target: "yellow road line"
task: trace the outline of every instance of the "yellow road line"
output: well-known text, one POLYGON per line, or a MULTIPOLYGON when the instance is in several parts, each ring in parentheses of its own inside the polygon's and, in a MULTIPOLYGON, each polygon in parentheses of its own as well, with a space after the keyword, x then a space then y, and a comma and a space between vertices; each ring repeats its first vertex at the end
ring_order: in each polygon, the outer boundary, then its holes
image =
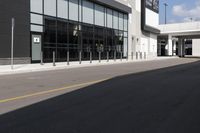
POLYGON ((61 91, 72 88, 84 86, 93 84, 108 80, 108 77, 107 79, 103 79, 89 82, 82 83, 68 86, 60 88, 50 90, 46 91, 39 92, 26 95, 16 97, 5 99, 0 100, 0 103, 4 103, 17 100, 28 98, 30 97, 42 95, 56 92, 61 91))

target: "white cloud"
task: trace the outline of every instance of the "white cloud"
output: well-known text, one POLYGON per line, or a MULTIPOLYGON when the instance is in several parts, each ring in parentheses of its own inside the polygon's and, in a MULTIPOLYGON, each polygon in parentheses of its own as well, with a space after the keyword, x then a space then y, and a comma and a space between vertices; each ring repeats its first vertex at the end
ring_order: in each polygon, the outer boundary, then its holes
POLYGON ((196 6, 191 9, 188 8, 187 5, 183 4, 173 6, 173 14, 176 16, 182 17, 184 18, 183 21, 191 21, 191 17, 193 21, 194 19, 195 21, 200 20, 200 0, 197 0, 196 4, 194 5, 196 6))
POLYGON ((176 23, 176 20, 172 19, 167 22, 169 23, 176 23))

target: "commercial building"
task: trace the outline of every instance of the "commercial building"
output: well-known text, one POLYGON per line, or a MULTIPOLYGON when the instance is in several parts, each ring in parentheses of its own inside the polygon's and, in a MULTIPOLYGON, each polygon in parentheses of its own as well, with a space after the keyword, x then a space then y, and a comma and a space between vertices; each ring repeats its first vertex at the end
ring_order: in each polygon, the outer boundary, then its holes
POLYGON ((127 58, 131 59, 132 58, 136 59, 142 56, 151 58, 157 56, 157 36, 160 32, 158 28, 159 18, 158 11, 159 13, 159 0, 19 0, 15 1, 11 0, 1 0, 0 5, 0 64, 9 64, 11 55, 11 18, 15 18, 14 43, 14 57, 15 63, 33 63, 38 62, 42 59, 46 62, 52 62, 54 52, 57 63, 58 62, 66 61, 68 56, 70 61, 87 60, 93 59, 93 60, 110 58, 111 59, 127 58))

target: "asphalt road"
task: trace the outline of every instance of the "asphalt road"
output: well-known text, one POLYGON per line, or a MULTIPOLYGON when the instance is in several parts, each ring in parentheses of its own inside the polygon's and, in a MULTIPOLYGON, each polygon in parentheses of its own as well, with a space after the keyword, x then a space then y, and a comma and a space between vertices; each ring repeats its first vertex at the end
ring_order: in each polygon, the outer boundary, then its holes
POLYGON ((197 59, 170 59, 172 60, 154 61, 103 66, 79 68, 45 72, 22 74, 13 75, 0 77, 0 133, 200 133, 200 61, 197 59), (45 91, 47 93, 35 95, 29 95, 45 91), (50 92, 53 89, 58 89, 62 87, 62 90, 50 92), (9 100, 4 102, 3 99, 11 99, 9 100), (21 96, 21 98, 14 99, 21 96))

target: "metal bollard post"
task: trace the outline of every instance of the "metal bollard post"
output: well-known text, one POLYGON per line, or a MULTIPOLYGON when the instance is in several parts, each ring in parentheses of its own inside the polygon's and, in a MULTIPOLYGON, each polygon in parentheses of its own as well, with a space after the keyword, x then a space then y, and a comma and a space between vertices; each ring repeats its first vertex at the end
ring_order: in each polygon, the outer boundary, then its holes
POLYGON ((83 63, 82 62, 82 52, 80 50, 79 55, 79 64, 83 63))
POLYGON ((127 55, 126 59, 128 62, 128 56, 129 58, 128 53, 127 51, 126 54, 127 55))
POLYGON ((114 51, 114 61, 116 61, 116 51, 114 51))
POLYGON ((55 51, 53 51, 53 66, 56 66, 55 61, 55 51))
POLYGON ((142 52, 140 52, 140 59, 142 59, 142 52))
POLYGON ((90 50, 90 63, 92 63, 92 52, 90 50))
POLYGON ((41 50, 40 57, 40 64, 43 65, 44 64, 43 59, 43 52, 41 50))
POLYGON ((131 58, 133 61, 133 54, 135 53, 131 52, 131 58))
POLYGON ((67 51, 67 65, 70 65, 69 60, 69 51, 67 51))
POLYGON ((122 50, 120 53, 120 59, 122 62, 123 55, 122 50))
POLYGON ((136 52, 136 60, 138 60, 138 52, 136 52))
POLYGON ((141 52, 139 52, 138 58, 141 59, 141 52))
POLYGON ((107 62, 109 62, 109 52, 107 52, 107 62))
POLYGON ((99 64, 101 61, 101 52, 99 52, 99 64))

